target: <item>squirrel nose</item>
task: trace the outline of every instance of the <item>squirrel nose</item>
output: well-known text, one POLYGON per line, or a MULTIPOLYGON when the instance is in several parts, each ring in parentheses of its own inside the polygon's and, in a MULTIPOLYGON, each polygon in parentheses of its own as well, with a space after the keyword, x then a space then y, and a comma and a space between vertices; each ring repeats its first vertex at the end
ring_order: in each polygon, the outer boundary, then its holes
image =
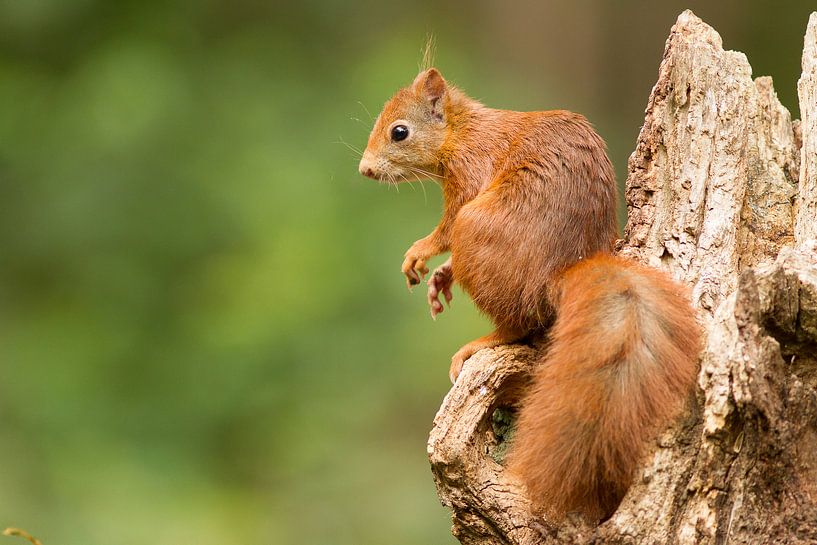
POLYGON ((362 175, 370 178, 377 179, 375 172, 371 165, 371 163, 368 157, 364 155, 360 162, 359 167, 359 171, 362 175))

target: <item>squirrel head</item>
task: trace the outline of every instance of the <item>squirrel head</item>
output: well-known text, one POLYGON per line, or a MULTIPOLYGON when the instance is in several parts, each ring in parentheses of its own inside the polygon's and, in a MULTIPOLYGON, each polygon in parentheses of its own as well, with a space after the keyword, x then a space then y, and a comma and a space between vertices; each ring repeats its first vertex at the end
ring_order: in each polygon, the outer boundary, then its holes
POLYGON ((433 67, 421 72, 410 86, 399 90, 386 104, 376 120, 365 151, 359 165, 359 173, 377 180, 395 182, 441 175, 440 154, 447 133, 447 123, 444 108, 448 87, 440 72, 433 67))

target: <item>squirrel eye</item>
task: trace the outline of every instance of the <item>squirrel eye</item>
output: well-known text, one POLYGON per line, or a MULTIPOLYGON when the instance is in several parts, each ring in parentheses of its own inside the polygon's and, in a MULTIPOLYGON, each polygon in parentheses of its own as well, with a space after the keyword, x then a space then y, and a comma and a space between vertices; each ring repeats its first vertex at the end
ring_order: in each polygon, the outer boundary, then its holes
POLYGON ((406 139, 409 134, 409 130, 407 126, 403 125, 395 125, 391 130, 391 139, 394 141, 401 141, 406 139))

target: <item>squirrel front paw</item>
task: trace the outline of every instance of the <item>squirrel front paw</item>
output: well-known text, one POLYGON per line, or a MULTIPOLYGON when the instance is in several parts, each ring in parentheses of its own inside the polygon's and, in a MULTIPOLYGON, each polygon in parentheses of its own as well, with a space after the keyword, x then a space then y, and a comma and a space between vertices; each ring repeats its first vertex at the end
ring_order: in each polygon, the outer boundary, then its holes
POLYGON ((401 268, 402 272, 406 278, 409 289, 418 284, 425 276, 428 272, 426 265, 426 261, 439 253, 439 250, 431 237, 426 237, 415 242, 405 254, 405 258, 401 268))
POLYGON ((441 292, 444 296, 446 303, 450 305, 453 296, 451 290, 454 281, 450 257, 446 262, 434 270, 427 283, 428 287, 428 302, 431 309, 431 315, 432 319, 436 319, 436 315, 443 312, 444 307, 439 297, 441 292))
POLYGON ((401 268, 402 272, 406 278, 408 288, 410 289, 420 283, 420 282, 428 272, 428 269, 425 264, 427 257, 412 254, 410 249, 405 258, 401 268))

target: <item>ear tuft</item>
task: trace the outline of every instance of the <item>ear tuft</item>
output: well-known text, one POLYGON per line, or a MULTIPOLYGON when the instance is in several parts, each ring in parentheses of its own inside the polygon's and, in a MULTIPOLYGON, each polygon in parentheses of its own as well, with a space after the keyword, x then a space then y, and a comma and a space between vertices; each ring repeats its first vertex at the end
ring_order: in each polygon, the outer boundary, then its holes
POLYGON ((418 75, 412 85, 412 89, 420 96, 424 98, 434 105, 444 94, 446 89, 446 83, 439 71, 435 68, 429 68, 418 75))
POLYGON ((433 34, 429 34, 426 41, 420 67, 419 66, 420 71, 425 71, 434 66, 434 60, 436 48, 436 41, 433 34))

